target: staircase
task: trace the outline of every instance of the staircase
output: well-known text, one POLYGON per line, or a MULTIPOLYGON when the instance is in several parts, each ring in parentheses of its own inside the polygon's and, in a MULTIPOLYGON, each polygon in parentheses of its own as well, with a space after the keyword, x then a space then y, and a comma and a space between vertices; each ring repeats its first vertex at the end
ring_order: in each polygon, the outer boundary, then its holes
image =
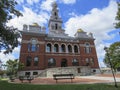
POLYGON ((44 70, 38 75, 35 77, 53 77, 53 74, 74 74, 76 76, 84 75, 82 76, 86 75, 84 76, 92 74, 91 73, 91 68, 90 67, 82 66, 76 66, 74 67, 61 67, 53 68, 49 68, 44 70), (78 68, 79 68, 79 69, 78 70, 78 68), (81 71, 78 71, 79 70, 81 71))

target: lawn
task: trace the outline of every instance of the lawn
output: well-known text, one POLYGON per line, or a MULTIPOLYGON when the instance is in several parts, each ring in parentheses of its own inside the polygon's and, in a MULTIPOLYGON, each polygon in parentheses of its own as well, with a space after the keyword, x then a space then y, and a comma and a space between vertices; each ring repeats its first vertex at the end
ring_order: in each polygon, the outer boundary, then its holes
POLYGON ((19 84, 9 83, 6 81, 4 81, 0 80, 0 90, 120 90, 120 84, 117 89, 116 87, 115 89, 114 85, 102 84, 71 84, 67 85, 69 84, 63 85, 39 85, 25 84, 19 84))

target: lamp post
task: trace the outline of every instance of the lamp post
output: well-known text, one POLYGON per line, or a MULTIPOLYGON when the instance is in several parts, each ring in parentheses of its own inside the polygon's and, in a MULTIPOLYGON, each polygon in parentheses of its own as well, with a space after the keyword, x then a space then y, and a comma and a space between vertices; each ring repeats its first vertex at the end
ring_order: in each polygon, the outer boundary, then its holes
POLYGON ((111 64, 109 53, 108 47, 104 47, 104 49, 106 52, 106 54, 108 58, 111 69, 112 73, 114 79, 115 87, 118 88, 115 76, 113 69, 112 62, 111 64))

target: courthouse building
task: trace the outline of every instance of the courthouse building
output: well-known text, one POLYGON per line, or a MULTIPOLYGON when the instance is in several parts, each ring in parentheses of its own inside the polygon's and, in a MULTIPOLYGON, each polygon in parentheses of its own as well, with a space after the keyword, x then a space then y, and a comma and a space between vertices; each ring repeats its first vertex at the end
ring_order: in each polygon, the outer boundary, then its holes
POLYGON ((24 65, 24 69, 19 72, 20 74, 25 75, 52 76, 52 74, 59 73, 73 73, 76 75, 87 75, 93 73, 98 73, 99 71, 99 67, 98 62, 94 40, 95 40, 92 34, 93 33, 88 33, 82 30, 83 29, 78 29, 74 36, 75 37, 70 37, 69 35, 65 33, 65 31, 62 27, 63 20, 62 22, 62 20, 59 16, 57 5, 58 4, 54 3, 52 5, 52 9, 50 18, 48 24, 48 33, 46 33, 46 28, 44 27, 39 26, 36 22, 32 25, 23 25, 23 31, 21 31, 22 37, 21 47, 20 54, 20 63, 21 61, 24 65))

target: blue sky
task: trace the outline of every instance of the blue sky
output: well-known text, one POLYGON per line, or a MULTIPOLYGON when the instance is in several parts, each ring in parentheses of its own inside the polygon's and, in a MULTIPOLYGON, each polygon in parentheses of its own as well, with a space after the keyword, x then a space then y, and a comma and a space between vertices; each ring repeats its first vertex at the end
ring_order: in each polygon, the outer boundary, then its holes
MULTIPOLYGON (((77 29, 82 28, 84 31, 93 33, 96 40, 95 41, 96 47, 99 63, 101 67, 105 65, 103 63, 104 53, 105 55, 104 49, 103 51, 104 46, 108 46, 112 43, 120 40, 119 30, 117 30, 114 28, 115 18, 117 10, 117 5, 115 1, 116 0, 16 0, 18 3, 19 4, 15 7, 23 13, 23 17, 18 17, 20 18, 15 17, 11 20, 8 23, 9 26, 14 25, 12 26, 19 28, 17 29, 22 30, 22 26, 23 24, 27 24, 28 25, 33 23, 36 22, 40 25, 45 27, 48 28, 48 21, 50 17, 51 11, 51 4, 55 1, 57 2, 59 11, 59 14, 63 21, 63 27, 66 31, 65 32, 71 36, 75 36, 74 35, 77 30, 77 29)), ((8 60, 8 59, 12 59, 19 58, 20 47, 16 48, 12 54, 6 55, 0 53, 0 59, 4 62, 8 60)))

